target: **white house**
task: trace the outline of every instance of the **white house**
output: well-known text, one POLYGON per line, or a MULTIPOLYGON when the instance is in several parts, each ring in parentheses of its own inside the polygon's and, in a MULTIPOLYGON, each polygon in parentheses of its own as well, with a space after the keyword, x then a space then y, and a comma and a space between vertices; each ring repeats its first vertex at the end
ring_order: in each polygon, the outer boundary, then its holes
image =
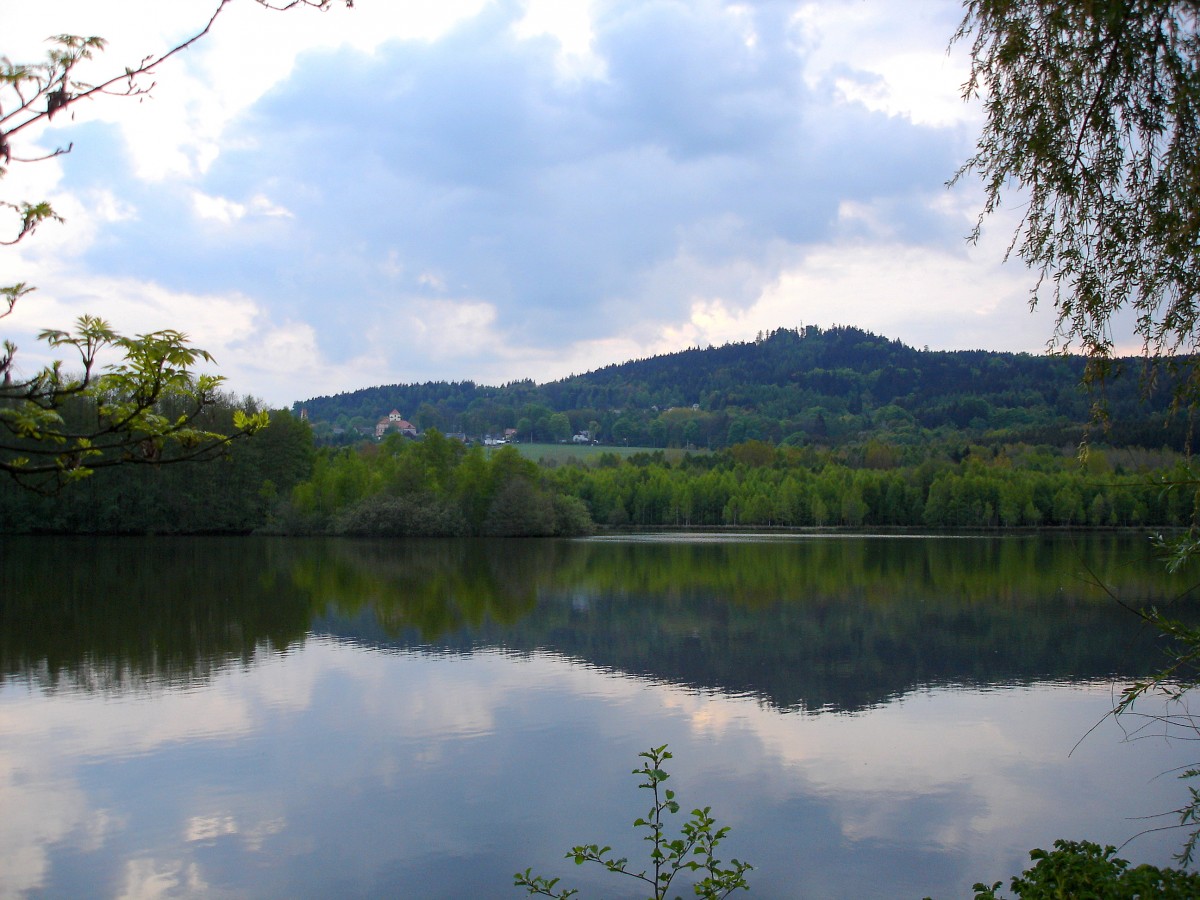
POLYGON ((390 431, 394 431, 413 437, 418 437, 418 430, 413 424, 404 419, 398 411, 394 409, 385 417, 380 419, 376 425, 375 432, 376 438, 380 438, 390 431))

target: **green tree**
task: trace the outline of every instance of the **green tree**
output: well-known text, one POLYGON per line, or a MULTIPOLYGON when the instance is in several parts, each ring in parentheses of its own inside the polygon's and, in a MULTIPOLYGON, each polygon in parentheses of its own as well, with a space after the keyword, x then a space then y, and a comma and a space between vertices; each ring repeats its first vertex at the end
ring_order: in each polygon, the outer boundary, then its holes
POLYGON ((1053 501, 1053 517, 1060 525, 1071 525, 1081 523, 1085 518, 1083 502, 1079 493, 1073 485, 1063 485, 1055 495, 1053 501))
POLYGON ((571 436, 571 424, 569 419, 565 413, 554 413, 548 417, 548 436, 552 441, 559 442, 563 442, 569 440, 571 436))
POLYGON ((631 416, 623 415, 616 420, 610 430, 613 443, 620 444, 628 444, 634 433, 636 426, 631 416))
POLYGON ((1137 332, 1150 356, 1200 350, 1197 321, 1200 287, 1200 91, 1200 5, 1193 0, 970 0, 954 41, 970 40, 973 61, 964 96, 984 98, 985 121, 975 152, 955 178, 974 172, 982 177, 987 197, 980 223, 1010 194, 1023 212, 1011 247, 1037 274, 1032 303, 1048 295, 1059 314, 1055 339, 1064 346, 1075 342, 1103 368, 1113 349, 1113 317, 1127 306, 1134 311, 1137 332))
POLYGON ((841 520, 842 524, 853 527, 858 527, 862 526, 869 510, 864 501, 862 491, 858 484, 855 483, 846 487, 842 497, 841 510, 841 520))
MULTIPOLYGON (((189 344, 182 332, 165 330, 134 336, 119 335, 102 317, 80 316, 71 331, 46 330, 39 337, 52 348, 71 351, 69 363, 57 361, 27 377, 16 377, 16 344, 5 339, 0 350, 0 469, 24 485, 49 492, 105 466, 205 458, 223 450, 232 437, 200 426, 203 412, 217 400, 221 377, 193 374, 195 364, 214 361, 208 353, 189 344), (102 367, 97 360, 104 351, 115 351, 120 361, 102 367)), ((153 85, 145 80, 161 65, 205 36, 232 0, 218 0, 204 28, 168 50, 148 55, 135 65, 98 70, 96 59, 106 45, 102 37, 59 34, 48 39, 50 47, 43 60, 21 63, 0 55, 0 179, 14 163, 34 162, 71 153, 71 144, 37 158, 19 147, 28 130, 85 99, 146 96, 153 85)), ((0 244, 12 246, 30 237, 43 223, 63 221, 47 201, 0 200, 0 209, 10 212, 7 235, 0 244)), ((4 318, 35 289, 30 284, 19 282, 0 286, 0 318, 4 318)), ((266 411, 234 420, 234 437, 266 427, 266 411)), ((334 0, 257 0, 266 8, 328 7, 334 0)))
POLYGON ((415 419, 417 426, 423 431, 438 427, 441 423, 441 417, 438 409, 428 402, 424 402, 420 406, 416 414, 415 419))

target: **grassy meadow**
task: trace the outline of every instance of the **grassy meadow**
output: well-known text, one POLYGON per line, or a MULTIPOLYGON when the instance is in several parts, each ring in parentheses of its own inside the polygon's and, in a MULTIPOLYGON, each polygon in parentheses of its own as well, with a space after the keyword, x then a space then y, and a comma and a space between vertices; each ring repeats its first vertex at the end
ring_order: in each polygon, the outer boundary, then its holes
MULTIPOLYGON (((609 453, 623 459, 639 453, 663 453, 666 461, 673 463, 681 459, 685 451, 677 448, 664 450, 657 450, 652 448, 564 443, 517 443, 512 445, 526 458, 536 462, 553 465, 572 463, 579 463, 585 465, 594 465, 602 454, 609 453)), ((686 451, 694 455, 707 454, 707 449, 686 451)))

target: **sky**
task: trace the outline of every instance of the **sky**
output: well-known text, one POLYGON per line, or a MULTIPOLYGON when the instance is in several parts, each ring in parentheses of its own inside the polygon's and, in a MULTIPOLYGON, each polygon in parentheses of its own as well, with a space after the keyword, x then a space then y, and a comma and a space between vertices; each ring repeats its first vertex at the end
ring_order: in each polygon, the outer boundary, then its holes
MULTIPOLYGON (((0 325, 0 336, 19 345, 18 370, 27 375, 52 357, 35 335, 91 312, 127 334, 174 327, 214 356, 229 389, 276 405, 375 385, 446 380, 498 384, 527 377, 542 382, 636 358, 747 339, 780 327, 853 325, 917 347, 1041 352, 1053 332, 1053 310, 1029 311, 1030 273, 1017 261, 1004 263, 1015 211, 1000 210, 976 244, 968 242, 983 196, 973 180, 946 187, 975 144, 982 111, 959 96, 968 71, 966 47, 948 45, 962 14, 958 0, 439 0, 357 0, 353 9, 269 11, 250 0, 232 0, 203 41, 158 67, 149 98, 92 100, 21 137, 20 157, 72 144, 71 153, 38 163, 13 163, 0 186, 3 201, 49 199, 64 218, 0 254, 0 283, 26 282, 37 286, 0 325)), ((0 6, 0 54, 23 63, 42 57, 50 34, 96 34, 110 44, 79 77, 96 82, 201 30, 218 0, 41 0, 0 6)))

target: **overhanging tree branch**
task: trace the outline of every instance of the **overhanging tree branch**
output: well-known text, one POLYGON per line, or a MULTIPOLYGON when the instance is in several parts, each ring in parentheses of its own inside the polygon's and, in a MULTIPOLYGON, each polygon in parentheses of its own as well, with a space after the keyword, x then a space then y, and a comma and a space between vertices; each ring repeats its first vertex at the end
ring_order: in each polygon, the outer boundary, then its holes
MULTIPOLYGON (((204 426, 205 415, 216 400, 222 377, 193 373, 194 365, 215 362, 209 353, 189 344, 184 334, 169 330, 129 337, 116 333, 102 318, 82 316, 72 331, 46 330, 39 337, 54 349, 73 349, 81 372, 67 375, 60 360, 25 378, 14 378, 17 346, 6 339, 0 353, 0 470, 32 489, 51 492, 102 467, 130 464, 158 464, 208 458, 223 452, 234 439, 266 426, 267 413, 236 412, 231 435, 204 426), (100 355, 107 351, 119 360, 100 367, 100 355)), ((72 144, 38 155, 17 155, 13 144, 33 125, 48 120, 82 100, 105 96, 128 97, 149 94, 155 83, 145 81, 159 66, 206 37, 232 0, 214 0, 216 5, 201 29, 168 50, 143 57, 137 64, 91 81, 80 80, 80 71, 104 49, 106 41, 99 36, 54 35, 44 61, 20 64, 0 55, 0 179, 12 164, 45 160, 71 152, 72 144)), ((0 239, 0 246, 12 246, 26 239, 47 221, 63 221, 48 202, 0 201, 0 207, 15 215, 10 237, 0 239)), ((34 288, 22 282, 0 287, 0 319, 6 317, 34 288)), ((326 9, 338 0, 256 0, 262 6, 279 12, 302 7, 326 9)), ((349 8, 354 0, 340 0, 349 8)))
POLYGON ((1111 355, 1113 318, 1128 307, 1148 358, 1200 351, 1200 242, 1197 238, 1197 186, 1200 182, 1200 42, 1197 35, 1198 4, 1189 0, 1096 0, 1085 4, 1060 0, 970 0, 954 41, 972 38, 972 69, 963 95, 984 98, 985 123, 975 152, 953 180, 974 172, 983 178, 986 201, 975 234, 1008 192, 1023 192, 1029 200, 1010 247, 1037 275, 1032 300, 1051 299, 1059 313, 1055 343, 1066 348, 1076 339, 1095 358, 1111 355))

